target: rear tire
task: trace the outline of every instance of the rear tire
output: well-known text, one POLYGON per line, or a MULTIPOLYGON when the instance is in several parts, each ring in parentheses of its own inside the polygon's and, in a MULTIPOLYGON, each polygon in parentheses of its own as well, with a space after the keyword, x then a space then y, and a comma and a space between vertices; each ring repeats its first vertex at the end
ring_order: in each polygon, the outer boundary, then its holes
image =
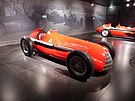
POLYGON ((74 51, 70 53, 69 54, 67 58, 67 67, 72 76, 76 79, 82 81, 84 81, 91 77, 94 71, 94 66, 92 60, 88 54, 82 51, 74 51))
POLYGON ((31 56, 33 53, 33 49, 34 49, 33 47, 33 43, 30 38, 25 36, 25 37, 22 38, 20 42, 21 48, 23 52, 26 56, 31 56))
POLYGON ((114 48, 110 43, 101 41, 102 42, 97 43, 107 48, 109 51, 112 58, 113 60, 115 56, 115 49, 114 48))

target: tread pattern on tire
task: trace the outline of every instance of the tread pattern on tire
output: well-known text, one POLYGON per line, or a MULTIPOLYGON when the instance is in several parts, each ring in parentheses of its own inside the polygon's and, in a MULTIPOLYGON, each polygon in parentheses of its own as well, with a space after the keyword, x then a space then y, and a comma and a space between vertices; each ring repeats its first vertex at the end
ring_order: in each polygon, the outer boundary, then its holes
POLYGON ((34 48, 33 47, 33 43, 29 37, 24 36, 21 40, 20 42, 21 48, 23 52, 26 56, 31 56, 33 53, 34 48), (23 49, 22 42, 23 41, 25 41, 23 40, 28 41, 29 45, 29 48, 28 53, 25 53, 23 49))

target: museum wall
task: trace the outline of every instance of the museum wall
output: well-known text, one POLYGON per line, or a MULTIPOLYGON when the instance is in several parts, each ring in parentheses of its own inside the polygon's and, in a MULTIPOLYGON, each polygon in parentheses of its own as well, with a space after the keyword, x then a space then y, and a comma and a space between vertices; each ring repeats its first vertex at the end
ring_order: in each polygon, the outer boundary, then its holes
POLYGON ((120 14, 118 21, 119 19, 119 23, 121 23, 121 24, 126 26, 135 27, 135 8, 126 8, 124 9, 120 9, 119 12, 119 16, 120 14))
POLYGON ((106 23, 111 23, 113 25, 111 26, 116 26, 118 24, 119 10, 117 6, 113 6, 113 8, 107 7, 106 14, 106 23))
POLYGON ((135 6, 134 8, 132 2, 129 7, 126 7, 125 3, 124 5, 116 6, 118 7, 114 6, 113 8, 109 8, 108 6, 107 10, 106 23, 110 23, 109 22, 113 24, 114 25, 116 25, 120 23, 122 25, 126 26, 135 27, 135 15, 134 10, 135 12, 135 6))
MULTIPOLYGON (((23 36, 23 32, 24 33, 31 31, 36 28, 40 27, 46 30, 46 31, 50 29, 56 29, 61 33, 69 35, 76 34, 80 34, 94 31, 97 26, 101 25, 106 22, 105 21, 106 7, 98 5, 91 6, 90 3, 82 1, 76 0, 0 0, 0 40, 3 41, 4 39, 4 35, 7 36, 12 35, 12 38, 21 38, 17 36, 23 36)), ((10 40, 10 37, 6 37, 5 40, 10 40)))

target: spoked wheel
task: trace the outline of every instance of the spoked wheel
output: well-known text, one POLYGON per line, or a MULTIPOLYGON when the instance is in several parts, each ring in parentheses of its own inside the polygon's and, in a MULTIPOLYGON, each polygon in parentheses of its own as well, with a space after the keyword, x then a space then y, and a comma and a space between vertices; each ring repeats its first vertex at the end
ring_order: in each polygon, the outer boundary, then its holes
POLYGON ((23 52, 26 56, 31 56, 33 53, 33 43, 29 37, 24 37, 21 39, 20 46, 21 44, 21 48, 23 52))
POLYGON ((87 70, 87 64, 86 63, 81 57, 77 56, 73 56, 70 60, 70 64, 71 62, 70 67, 74 67, 72 68, 71 68, 73 72, 77 75, 81 76, 85 74, 87 70))
POLYGON ((69 54, 67 58, 67 67, 69 71, 74 78, 78 80, 87 80, 91 75, 92 77, 93 71, 94 73, 94 68, 93 63, 91 59, 88 54, 82 51, 74 51, 70 53, 69 54))
POLYGON ((104 37, 106 37, 110 36, 110 31, 108 29, 104 29, 101 31, 101 35, 104 37))

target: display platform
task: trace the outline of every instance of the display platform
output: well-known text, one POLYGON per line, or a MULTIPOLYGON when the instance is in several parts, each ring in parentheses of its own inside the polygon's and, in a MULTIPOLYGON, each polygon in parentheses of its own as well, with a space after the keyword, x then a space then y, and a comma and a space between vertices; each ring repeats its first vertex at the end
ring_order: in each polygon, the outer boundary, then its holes
POLYGON ((66 63, 57 59, 45 55, 39 54, 35 54, 31 57, 28 57, 23 54, 19 45, 11 45, 0 47, 0 89, 0 101, 131 101, 135 100, 134 96, 135 90, 135 59, 134 61, 135 53, 135 41, 131 39, 115 38, 110 37, 108 38, 103 38, 99 35, 94 33, 88 33, 77 36, 73 36, 79 38, 80 38, 94 42, 104 41, 108 41, 114 46, 116 51, 116 55, 114 59, 114 63, 113 67, 110 72, 106 74, 102 74, 96 73, 90 78, 87 81, 81 82, 71 77, 66 67, 66 63))

